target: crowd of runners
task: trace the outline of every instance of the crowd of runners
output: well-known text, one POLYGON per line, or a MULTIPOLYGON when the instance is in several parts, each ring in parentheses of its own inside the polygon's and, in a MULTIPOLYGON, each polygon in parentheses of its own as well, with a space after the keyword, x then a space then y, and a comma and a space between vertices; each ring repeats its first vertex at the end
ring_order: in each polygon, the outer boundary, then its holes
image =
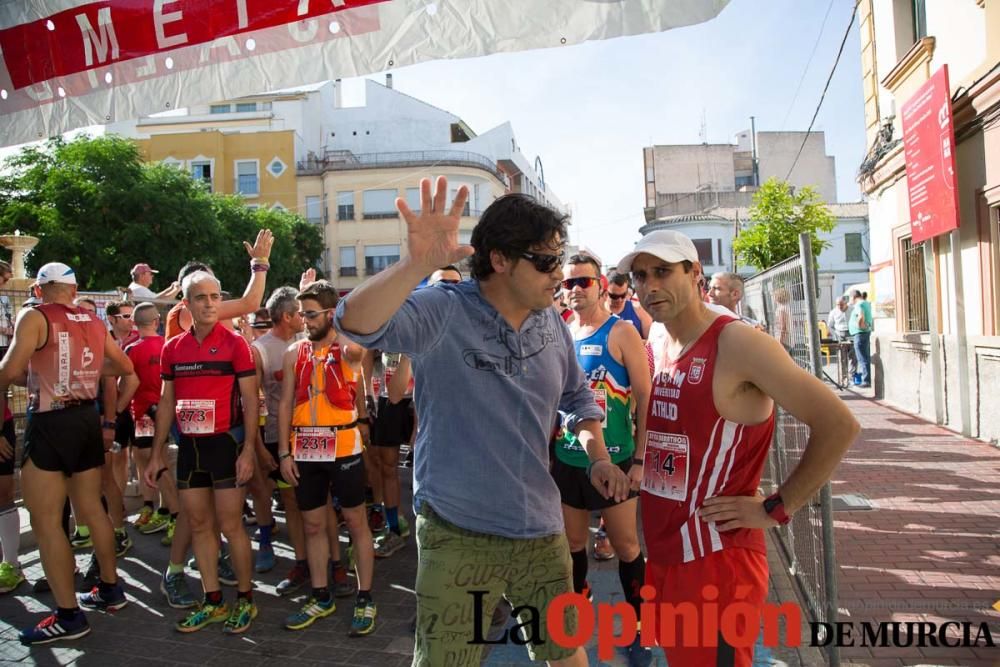
MULTIPOLYGON (((153 302, 106 304, 107 325, 97 316, 97 303, 77 296, 75 272, 63 263, 48 263, 36 273, 35 303, 21 310, 0 373, 5 419, 0 445, 0 593, 27 585, 17 559, 20 528, 12 490, 15 464, 46 577, 32 585, 53 592, 55 610, 19 636, 26 645, 78 638, 91 632, 84 610, 117 610, 129 602, 115 564, 133 545, 128 531, 159 536, 165 547, 161 584, 165 604, 183 611, 174 628, 187 634, 217 623, 229 635, 248 631, 256 615, 252 575, 287 566, 278 595, 307 591, 303 605, 289 603, 288 630, 302 630, 335 611, 335 598, 354 599, 350 636, 368 636, 379 625, 372 587, 377 558, 417 558, 414 665, 479 664, 473 605, 543 611, 557 595, 574 592, 590 598, 587 557, 617 558, 622 593, 639 618, 642 601, 703 604, 703 585, 715 585, 720 609, 730 600, 763 606, 768 580, 764 530, 786 522, 825 482, 857 433, 857 423, 840 400, 794 362, 779 342, 742 320, 730 289, 716 277, 710 290, 693 243, 677 231, 651 232, 606 277, 600 257, 588 250, 566 257, 566 217, 523 195, 503 195, 484 212, 467 247, 458 243, 458 224, 468 192, 463 186, 449 203, 446 180, 422 182, 419 214, 396 202, 409 231, 407 256, 341 299, 335 285, 306 270, 299 286, 266 286, 272 236, 265 230, 247 248, 250 276, 242 297, 228 300, 209 266, 192 261, 179 271, 180 301, 166 312, 153 302), (797 468, 767 498, 757 489, 775 424, 775 403, 809 427, 811 436, 797 468), (400 449, 413 455, 415 525, 411 528, 400 508, 400 449), (24 384, 29 401, 22 455, 15 461, 14 421, 6 402, 24 384), (278 563, 273 546, 275 499, 281 508, 295 563, 278 563), (132 466, 139 477, 144 505, 128 526, 123 498, 132 466), (72 550, 93 548, 93 555, 78 587, 72 550), (186 570, 198 570, 202 591, 193 592, 186 570), (592 514, 601 514, 596 540, 591 541, 592 514), (349 535, 349 553, 341 553, 341 531, 349 535), (227 601, 223 585, 237 589, 227 601), (253 540, 244 525, 253 517, 253 540)), ((723 638, 696 646, 662 645, 670 665, 751 665, 752 648, 728 646, 723 638)), ((583 650, 555 643, 541 614, 539 640, 526 646, 532 658, 560 665, 587 664, 583 650)), ((653 648, 637 634, 628 651, 629 665, 650 665, 653 648)), ((567 633, 575 633, 577 612, 570 606, 563 621, 567 633)))

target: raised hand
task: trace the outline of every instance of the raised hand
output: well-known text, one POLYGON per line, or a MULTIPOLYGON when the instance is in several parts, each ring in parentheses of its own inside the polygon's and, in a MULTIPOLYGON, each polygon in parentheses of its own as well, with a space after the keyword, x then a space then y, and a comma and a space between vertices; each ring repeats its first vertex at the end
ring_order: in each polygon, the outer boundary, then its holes
POLYGON ((269 229, 264 229, 259 231, 254 244, 251 246, 248 242, 244 241, 244 245, 251 259, 262 259, 267 260, 270 254, 273 242, 273 234, 269 229))
POLYGON ((430 179, 422 179, 420 185, 420 195, 421 207, 419 215, 415 214, 403 198, 397 198, 396 205, 408 228, 408 248, 410 257, 424 267, 428 273, 438 268, 459 262, 474 252, 471 246, 458 244, 458 230, 462 212, 469 194, 468 188, 464 185, 460 187, 450 208, 445 211, 448 189, 445 176, 438 176, 432 196, 430 179))
POLYGON ((306 286, 316 281, 316 268, 310 268, 301 274, 299 286, 300 291, 304 290, 306 286))

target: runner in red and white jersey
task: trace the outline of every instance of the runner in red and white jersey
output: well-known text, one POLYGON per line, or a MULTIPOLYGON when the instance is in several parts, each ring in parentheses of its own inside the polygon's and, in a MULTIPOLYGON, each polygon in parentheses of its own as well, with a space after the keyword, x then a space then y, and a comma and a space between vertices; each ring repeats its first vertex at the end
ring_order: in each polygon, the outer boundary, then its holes
MULTIPOLYGON (((846 406, 816 378, 797 366, 776 341, 751 327, 732 324, 739 320, 711 311, 702 300, 698 285, 703 273, 694 244, 684 235, 669 229, 648 233, 618 265, 619 272, 630 272, 643 306, 666 329, 658 359, 649 409, 641 501, 644 533, 649 557, 646 581, 656 589, 655 603, 714 603, 721 615, 728 605, 737 601, 760 607, 767 596, 768 575, 763 530, 785 522, 825 484, 860 428, 846 406), (799 464, 767 499, 757 489, 774 426, 775 403, 809 428, 810 438, 799 464), (705 594, 707 584, 716 587, 717 598, 705 594)), ((698 627, 698 646, 685 646, 683 629, 677 627, 674 637, 659 636, 670 665, 751 666, 754 648, 729 646, 722 635, 705 642, 698 627)))
POLYGON ((115 543, 111 525, 100 503, 101 473, 106 448, 110 446, 111 429, 103 430, 94 404, 102 375, 131 374, 132 367, 95 315, 72 305, 77 285, 75 273, 67 265, 55 262, 44 265, 36 277, 43 303, 35 308, 22 310, 15 327, 12 346, 0 365, 0 412, 6 407, 7 389, 27 372, 30 413, 24 436, 24 452, 21 470, 21 489, 42 556, 42 563, 55 600, 56 611, 36 626, 22 631, 19 638, 23 644, 39 644, 85 636, 91 630, 79 607, 114 611, 128 604, 116 573, 115 543), (72 496, 77 517, 89 526, 99 567, 99 579, 91 592, 77 600, 73 590, 73 558, 68 539, 62 528, 63 509, 67 496, 72 496))
MULTIPOLYGON (((135 306, 133 317, 140 338, 126 348, 126 354, 133 363, 134 373, 121 381, 119 404, 127 399, 134 424, 134 445, 132 450, 139 478, 143 479, 150 460, 155 426, 155 413, 160 397, 162 385, 160 360, 165 338, 157 334, 161 318, 155 304, 147 302, 135 306)), ((152 534, 167 530, 167 545, 172 539, 179 508, 176 486, 172 474, 166 470, 158 480, 160 507, 154 513, 154 503, 157 489, 152 489, 143 483, 144 505, 139 518, 134 524, 142 534, 152 534)))

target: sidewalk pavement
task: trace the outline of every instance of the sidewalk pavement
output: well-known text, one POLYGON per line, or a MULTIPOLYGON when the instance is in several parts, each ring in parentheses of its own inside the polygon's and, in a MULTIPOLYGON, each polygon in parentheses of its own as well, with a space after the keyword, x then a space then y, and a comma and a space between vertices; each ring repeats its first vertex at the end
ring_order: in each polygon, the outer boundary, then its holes
MULTIPOLYGON (((995 642, 1000 642, 1000 613, 992 608, 1000 597, 1000 448, 977 440, 971 440, 853 392, 841 394, 863 427, 862 433, 835 473, 832 494, 863 494, 874 503, 873 511, 835 511, 840 620, 854 622, 857 636, 860 622, 921 621, 940 624, 949 621, 987 622, 995 642)), ((866 648, 841 648, 842 664, 875 667, 896 667, 906 665, 962 665, 968 667, 1000 665, 1000 648, 866 648)))

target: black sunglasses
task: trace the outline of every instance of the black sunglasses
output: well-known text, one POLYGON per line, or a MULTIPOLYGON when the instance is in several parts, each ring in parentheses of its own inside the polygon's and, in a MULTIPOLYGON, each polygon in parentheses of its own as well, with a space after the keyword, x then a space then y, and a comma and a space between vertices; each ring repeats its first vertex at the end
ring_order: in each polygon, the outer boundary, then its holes
POLYGON ((561 265, 565 258, 565 253, 560 253, 556 255, 534 253, 523 250, 520 254, 521 257, 528 260, 533 265, 535 269, 541 273, 551 273, 556 267, 561 265))
POLYGON ((628 298, 628 293, 616 294, 608 292, 608 296, 610 300, 616 301, 623 300, 628 298))
POLYGON ((597 280, 597 278, 591 277, 576 277, 562 280, 562 285, 565 290, 569 291, 578 286, 584 289, 590 288, 597 280))
POLYGON ((449 284, 458 284, 462 281, 455 279, 442 279, 436 282, 438 283, 449 284))

